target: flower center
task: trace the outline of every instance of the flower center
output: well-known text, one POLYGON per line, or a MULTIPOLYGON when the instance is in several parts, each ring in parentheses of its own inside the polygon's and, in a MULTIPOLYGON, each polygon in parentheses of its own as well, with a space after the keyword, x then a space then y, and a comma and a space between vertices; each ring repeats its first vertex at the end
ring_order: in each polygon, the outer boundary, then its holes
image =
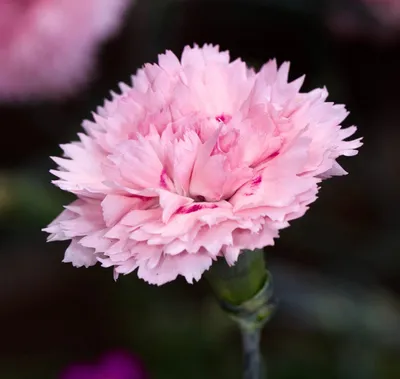
POLYGON ((221 122, 225 124, 229 123, 229 122, 232 118, 232 116, 224 114, 223 112, 221 115, 215 117, 216 121, 221 122))

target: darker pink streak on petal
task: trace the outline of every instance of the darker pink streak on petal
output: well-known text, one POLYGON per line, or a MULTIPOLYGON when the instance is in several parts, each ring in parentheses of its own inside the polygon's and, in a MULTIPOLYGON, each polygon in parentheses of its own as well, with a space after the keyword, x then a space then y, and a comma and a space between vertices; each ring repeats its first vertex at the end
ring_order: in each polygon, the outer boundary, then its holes
POLYGON ((214 209, 218 207, 217 205, 213 204, 210 205, 206 204, 195 204, 188 207, 181 207, 175 212, 178 214, 189 214, 204 209, 214 209))
POLYGON ((224 114, 222 114, 218 116, 217 115, 216 119, 218 122, 227 123, 232 119, 232 116, 224 114))
POLYGON ((199 204, 196 204, 188 207, 182 207, 178 209, 176 213, 181 214, 187 214, 198 211, 204 208, 205 207, 199 204))
POLYGON ((257 177, 253 179, 250 183, 250 192, 246 192, 245 191, 244 196, 252 196, 257 188, 261 183, 262 182, 262 178, 261 175, 258 175, 257 177))
POLYGON ((257 187, 262 182, 262 178, 260 174, 259 176, 258 176, 254 179, 253 179, 251 183, 251 187, 257 187))
POLYGON ((160 187, 164 189, 166 189, 167 188, 166 179, 167 174, 165 170, 166 169, 163 169, 161 174, 160 177, 160 187))

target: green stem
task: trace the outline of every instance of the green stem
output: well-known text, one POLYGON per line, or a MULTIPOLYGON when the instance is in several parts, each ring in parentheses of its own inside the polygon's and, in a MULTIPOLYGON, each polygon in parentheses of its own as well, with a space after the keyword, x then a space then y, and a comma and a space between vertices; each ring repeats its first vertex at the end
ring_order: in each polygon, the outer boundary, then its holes
POLYGON ((223 259, 215 263, 210 271, 206 276, 217 297, 222 308, 238 325, 241 331, 243 344, 244 362, 244 379, 260 379, 265 378, 265 371, 263 368, 260 350, 260 341, 262 328, 269 319, 275 307, 271 302, 272 292, 272 279, 270 273, 266 270, 264 258, 262 250, 243 251, 240 256, 237 263, 233 267, 229 267, 223 259))
POLYGON ((244 363, 244 379, 259 379, 266 378, 264 365, 261 354, 260 349, 261 329, 257 328, 252 330, 244 328, 241 328, 242 340, 243 345, 244 363))

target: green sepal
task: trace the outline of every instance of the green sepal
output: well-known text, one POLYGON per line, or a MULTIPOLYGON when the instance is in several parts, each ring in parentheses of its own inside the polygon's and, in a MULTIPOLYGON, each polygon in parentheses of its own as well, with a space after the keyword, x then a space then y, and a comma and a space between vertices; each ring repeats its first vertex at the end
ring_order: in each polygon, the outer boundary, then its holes
POLYGON ((242 251, 235 265, 229 266, 223 258, 214 263, 206 277, 212 288, 221 306, 234 320, 240 324, 241 328, 250 329, 254 329, 261 328, 270 317, 276 306, 271 302, 272 294, 272 278, 265 265, 264 254, 262 249, 255 250, 246 250, 242 251))

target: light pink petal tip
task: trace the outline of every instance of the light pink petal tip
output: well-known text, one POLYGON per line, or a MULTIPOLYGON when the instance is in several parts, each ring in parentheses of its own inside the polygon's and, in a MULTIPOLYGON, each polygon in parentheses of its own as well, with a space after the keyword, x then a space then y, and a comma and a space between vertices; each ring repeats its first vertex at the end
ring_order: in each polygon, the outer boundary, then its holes
POLYGON ((113 267, 115 278, 137 270, 138 276, 152 284, 161 285, 182 276, 189 282, 197 281, 216 259, 223 256, 230 265, 234 264, 242 250, 260 248, 273 244, 281 229, 287 227, 291 220, 301 217, 316 199, 320 183, 324 178, 347 173, 336 161, 340 156, 353 156, 361 145, 360 139, 348 140, 356 131, 355 127, 342 129, 341 124, 348 114, 345 108, 326 101, 327 89, 317 89, 308 93, 299 92, 304 78, 289 82, 289 63, 278 66, 275 60, 271 60, 257 73, 251 70, 240 60, 230 62, 228 54, 211 45, 185 48, 180 61, 171 51, 159 56, 159 64, 145 65, 133 78, 134 87, 121 85, 121 95, 114 94, 94 116, 94 120, 83 123, 86 134, 79 134, 80 141, 62 146, 64 158, 53 158, 58 165, 56 185, 78 197, 46 230, 50 235, 49 240, 73 240, 63 260, 77 266, 90 266, 99 261, 104 267, 113 267))

